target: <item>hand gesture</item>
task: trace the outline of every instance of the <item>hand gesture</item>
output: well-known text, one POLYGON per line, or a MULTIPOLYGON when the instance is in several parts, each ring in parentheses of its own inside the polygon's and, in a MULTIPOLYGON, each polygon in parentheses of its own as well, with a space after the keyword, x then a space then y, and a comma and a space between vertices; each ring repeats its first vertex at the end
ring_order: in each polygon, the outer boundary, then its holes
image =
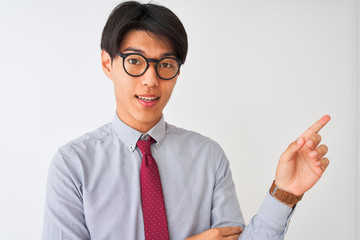
POLYGON ((276 171, 275 182, 278 187, 297 196, 304 194, 308 190, 318 181, 328 166, 329 164, 329 160, 323 156, 329 151, 326 145, 322 145, 318 146, 321 140, 321 136, 317 133, 330 121, 330 116, 325 115, 303 133, 295 142, 291 143, 281 156, 276 171))

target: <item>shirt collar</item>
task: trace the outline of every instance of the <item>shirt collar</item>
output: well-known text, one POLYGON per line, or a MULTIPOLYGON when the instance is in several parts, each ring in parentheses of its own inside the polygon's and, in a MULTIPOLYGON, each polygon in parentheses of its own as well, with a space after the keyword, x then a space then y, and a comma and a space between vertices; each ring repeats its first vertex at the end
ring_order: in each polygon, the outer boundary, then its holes
POLYGON ((166 124, 165 126, 164 116, 162 116, 158 123, 151 129, 149 130, 147 134, 151 136, 156 142, 156 148, 159 148, 162 143, 163 139, 164 141, 165 134, 166 124))
POLYGON ((130 127, 120 120, 116 113, 115 113, 112 121, 112 125, 114 130, 116 134, 123 143, 132 151, 134 151, 136 147, 136 144, 140 137, 147 134, 151 136, 157 142, 156 144, 156 148, 159 148, 165 136, 165 123, 163 115, 162 117, 156 125, 146 133, 142 133, 130 127))

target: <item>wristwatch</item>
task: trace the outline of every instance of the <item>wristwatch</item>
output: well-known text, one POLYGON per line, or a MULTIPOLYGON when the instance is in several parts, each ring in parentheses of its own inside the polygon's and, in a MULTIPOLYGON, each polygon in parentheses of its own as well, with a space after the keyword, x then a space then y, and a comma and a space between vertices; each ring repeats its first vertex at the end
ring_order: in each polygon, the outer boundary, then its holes
POLYGON ((302 199, 303 195, 299 196, 297 196, 284 190, 283 190, 276 185, 274 180, 271 187, 269 191, 270 194, 278 200, 288 205, 294 205, 302 199))

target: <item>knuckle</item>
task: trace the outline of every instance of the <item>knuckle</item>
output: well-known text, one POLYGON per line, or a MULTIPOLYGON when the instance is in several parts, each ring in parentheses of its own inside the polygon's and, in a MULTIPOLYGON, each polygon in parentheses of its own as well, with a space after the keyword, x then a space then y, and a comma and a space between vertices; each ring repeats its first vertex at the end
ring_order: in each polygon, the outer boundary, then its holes
POLYGON ((317 144, 319 144, 321 141, 322 140, 321 135, 317 134, 314 135, 315 139, 314 139, 317 144))
POLYGON ((330 162, 328 158, 323 158, 321 161, 322 165, 322 169, 325 171, 328 166, 329 166, 330 162))
POLYGON ((326 153, 327 153, 328 149, 329 148, 325 145, 321 145, 320 148, 321 152, 326 153))
POLYGON ((310 136, 309 139, 312 139, 310 140, 314 141, 315 144, 319 144, 320 143, 322 138, 321 137, 319 134, 314 134, 310 136))
POLYGON ((317 134, 318 140, 318 142, 321 142, 322 138, 321 135, 317 134))
POLYGON ((319 134, 312 134, 309 139, 314 140, 312 141, 318 142, 320 139, 321 138, 319 134))

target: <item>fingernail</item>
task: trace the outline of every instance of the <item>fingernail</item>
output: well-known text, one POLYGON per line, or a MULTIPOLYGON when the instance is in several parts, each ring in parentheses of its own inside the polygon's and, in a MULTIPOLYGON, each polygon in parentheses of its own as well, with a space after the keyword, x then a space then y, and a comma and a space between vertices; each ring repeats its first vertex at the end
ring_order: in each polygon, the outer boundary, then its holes
POLYGON ((297 140, 297 144, 300 145, 302 144, 302 138, 298 138, 297 140))
POLYGON ((313 141, 312 140, 308 140, 306 143, 307 146, 311 147, 313 145, 313 141))

